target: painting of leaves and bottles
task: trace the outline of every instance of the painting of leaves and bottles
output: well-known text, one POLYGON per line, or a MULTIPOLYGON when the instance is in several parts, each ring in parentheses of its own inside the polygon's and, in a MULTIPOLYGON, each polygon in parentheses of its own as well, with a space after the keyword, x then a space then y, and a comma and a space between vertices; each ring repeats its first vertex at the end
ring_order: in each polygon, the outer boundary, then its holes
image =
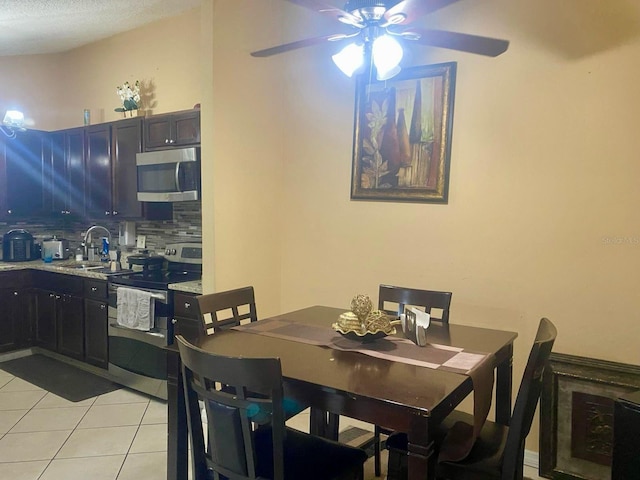
POLYGON ((351 199, 360 199, 447 203, 456 62, 410 68, 404 70, 390 81, 369 81, 369 76, 359 76, 357 85, 351 199))

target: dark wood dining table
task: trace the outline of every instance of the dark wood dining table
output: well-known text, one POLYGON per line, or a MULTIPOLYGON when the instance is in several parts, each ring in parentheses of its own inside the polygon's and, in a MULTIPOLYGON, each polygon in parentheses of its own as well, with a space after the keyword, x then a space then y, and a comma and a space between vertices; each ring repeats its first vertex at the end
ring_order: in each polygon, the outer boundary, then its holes
MULTIPOLYGON (((408 433, 408 480, 431 479, 435 477, 436 457, 431 439, 433 430, 473 389, 471 378, 466 375, 368 356, 357 352, 345 351, 237 330, 224 330, 204 338, 189 339, 204 350, 223 355, 253 357, 280 357, 286 396, 319 411, 325 411, 408 433)), ((513 332, 454 324, 442 326, 434 322, 428 329, 428 342, 440 345, 460 347, 466 350, 491 354, 496 372, 495 418, 497 423, 508 424, 511 415, 513 343, 518 334, 513 332)), ((187 478, 188 452, 187 424, 181 379, 179 356, 176 349, 170 349, 168 389, 168 480, 182 480, 187 478)), ((322 306, 315 306, 277 316, 288 320, 309 325, 330 327, 345 310, 322 306)))

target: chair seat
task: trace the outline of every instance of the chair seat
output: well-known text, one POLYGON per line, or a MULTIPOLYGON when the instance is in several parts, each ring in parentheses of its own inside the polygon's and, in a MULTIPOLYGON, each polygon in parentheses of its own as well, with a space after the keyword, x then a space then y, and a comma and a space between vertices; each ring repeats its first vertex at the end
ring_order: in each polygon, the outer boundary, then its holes
MULTIPOLYGON (((285 480, 336 480, 359 479, 362 471, 362 466, 368 456, 363 450, 287 428, 284 444, 284 464, 285 480)), ((256 431, 257 474, 261 477, 268 478, 273 478, 273 450, 271 428, 265 426, 256 431)))
MULTIPOLYGON (((469 455, 463 460, 459 462, 439 462, 437 469, 437 478, 448 478, 482 480, 495 480, 500 478, 503 454, 506 446, 506 441, 509 428, 487 420, 484 425, 469 455)), ((437 452, 448 431, 459 421, 472 425, 474 421, 473 416, 459 411, 453 411, 443 422, 436 432, 434 439, 437 452)), ((405 433, 395 432, 387 440, 387 447, 390 453, 389 464, 398 464, 397 454, 406 457, 408 439, 405 433)), ((405 474, 402 478, 407 478, 405 474)))

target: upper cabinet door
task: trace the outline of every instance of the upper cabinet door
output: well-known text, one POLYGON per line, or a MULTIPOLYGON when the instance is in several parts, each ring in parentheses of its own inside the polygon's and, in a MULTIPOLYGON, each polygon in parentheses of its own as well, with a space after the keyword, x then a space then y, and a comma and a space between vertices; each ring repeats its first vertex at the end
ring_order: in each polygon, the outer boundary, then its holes
POLYGON ((90 127, 86 129, 87 145, 87 151, 85 161, 86 176, 85 181, 85 190, 87 215, 92 218, 112 217, 111 199, 112 172, 111 165, 111 129, 109 123, 90 127))
POLYGON ((115 122, 112 126, 112 164, 113 180, 112 197, 113 215, 122 218, 134 218, 142 216, 142 203, 137 200, 137 177, 136 154, 142 152, 142 118, 134 118, 115 122))
POLYGON ((25 132, 17 132, 16 137, 5 141, 4 155, 5 159, 6 187, 6 205, 3 213, 5 217, 20 219, 25 217, 41 215, 44 211, 43 184, 43 141, 47 133, 34 130, 29 130, 25 132))
POLYGON ((186 146, 196 145, 200 144, 200 110, 196 109, 177 113, 156 115, 146 118, 144 130, 145 134, 145 150, 155 150, 186 146))
POLYGON ((65 158, 66 172, 65 176, 68 187, 66 198, 66 208, 67 212, 78 216, 84 215, 85 211, 85 129, 81 127, 64 131, 65 137, 65 158))

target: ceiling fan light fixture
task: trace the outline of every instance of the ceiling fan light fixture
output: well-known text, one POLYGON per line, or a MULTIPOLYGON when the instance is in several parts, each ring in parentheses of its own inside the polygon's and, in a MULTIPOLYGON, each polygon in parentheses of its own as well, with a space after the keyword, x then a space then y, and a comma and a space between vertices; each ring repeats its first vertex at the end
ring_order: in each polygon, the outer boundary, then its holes
POLYGON ((338 68, 346 75, 350 77, 364 64, 364 45, 355 43, 350 43, 338 53, 332 56, 332 59, 338 68))
POLYGON ((378 80, 386 80, 394 76, 399 73, 401 69, 399 65, 403 57, 403 51, 402 47, 398 41, 390 35, 385 34, 378 37, 374 40, 372 48, 373 62, 376 68, 378 80))
POLYGON ((2 123, 0 126, 0 130, 9 138, 15 138, 16 134, 16 131, 25 131, 24 124, 24 115, 21 111, 15 110, 7 110, 2 123))
POLYGON ((3 125, 9 127, 16 128, 20 129, 24 127, 24 115, 21 111, 15 110, 7 110, 5 116, 3 120, 3 125))

